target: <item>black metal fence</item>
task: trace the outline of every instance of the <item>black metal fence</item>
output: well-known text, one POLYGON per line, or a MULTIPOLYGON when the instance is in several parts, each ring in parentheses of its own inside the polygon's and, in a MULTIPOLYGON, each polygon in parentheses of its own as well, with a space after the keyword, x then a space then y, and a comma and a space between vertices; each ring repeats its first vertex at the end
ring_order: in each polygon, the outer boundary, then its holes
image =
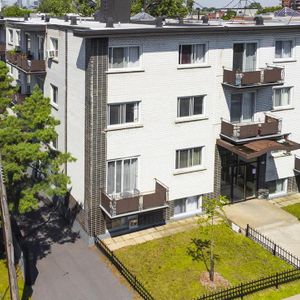
POLYGON ((286 283, 300 279, 300 269, 294 269, 292 270, 284 271, 270 276, 261 278, 257 280, 252 281, 228 288, 215 293, 200 296, 194 300, 213 300, 232 299, 241 298, 245 296, 259 291, 268 288, 274 287, 278 288, 282 284, 286 283))
POLYGON ((95 243, 97 246, 109 259, 119 271, 127 280, 134 289, 146 300, 154 300, 153 296, 146 289, 141 282, 137 279, 135 275, 133 275, 123 263, 115 256, 114 252, 109 249, 105 244, 105 243, 98 238, 96 236, 95 241, 95 243))
POLYGON ((273 253, 274 256, 277 256, 291 265, 296 268, 300 268, 300 259, 274 242, 270 239, 259 232, 248 224, 246 230, 246 236, 253 240, 261 245, 269 251, 273 253))

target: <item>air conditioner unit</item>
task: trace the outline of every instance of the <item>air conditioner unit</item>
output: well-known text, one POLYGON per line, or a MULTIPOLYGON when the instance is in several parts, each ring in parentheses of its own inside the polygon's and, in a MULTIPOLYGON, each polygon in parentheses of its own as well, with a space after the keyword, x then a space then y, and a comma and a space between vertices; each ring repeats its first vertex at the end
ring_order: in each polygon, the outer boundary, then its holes
POLYGON ((50 59, 51 59, 55 57, 55 52, 57 51, 53 50, 48 50, 47 53, 47 58, 50 59))

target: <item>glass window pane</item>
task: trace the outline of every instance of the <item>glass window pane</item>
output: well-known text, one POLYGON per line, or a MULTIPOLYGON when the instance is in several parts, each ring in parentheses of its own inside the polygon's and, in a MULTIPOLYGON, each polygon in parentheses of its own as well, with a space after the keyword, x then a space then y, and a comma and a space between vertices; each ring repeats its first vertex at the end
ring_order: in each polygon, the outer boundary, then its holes
POLYGON ((129 47, 129 56, 128 67, 134 68, 135 67, 139 67, 139 48, 138 46, 136 47, 129 47))
POLYGON ((271 181, 268 183, 269 189, 269 193, 272 194, 276 193, 276 181, 271 181))
POLYGON ((290 41, 283 41, 282 43, 283 47, 282 52, 282 57, 285 58, 289 58, 293 55, 291 55, 292 46, 292 42, 290 41))
POLYGON ((179 117, 189 116, 190 114, 190 98, 180 98, 179 101, 179 117))
POLYGON ((202 148, 200 147, 196 148, 194 148, 192 152, 192 164, 193 166, 200 165, 201 165, 201 160, 202 148))
POLYGON ((245 66, 244 71, 252 71, 256 70, 256 52, 257 44, 255 43, 247 43, 246 46, 246 55, 245 66))
POLYGON ((135 120, 134 116, 135 110, 135 103, 129 103, 124 105, 126 105, 126 121, 124 122, 128 123, 136 121, 135 120))
POLYGON ((186 200, 184 199, 177 199, 179 200, 174 200, 174 212, 175 216, 177 214, 184 213, 186 211, 185 204, 186 200))
POLYGON ((282 97, 281 101, 281 105, 284 106, 288 106, 289 104, 290 89, 288 88, 283 88, 282 90, 281 97, 282 97))
POLYGON ((280 41, 276 41, 275 44, 275 58, 281 58, 282 56, 282 42, 280 41))
POLYGON ((115 192, 118 193, 120 193, 122 190, 122 161, 116 161, 116 188, 115 192))
POLYGON ((125 66, 124 59, 125 55, 125 51, 124 48, 118 47, 120 48, 113 48, 113 55, 112 53, 113 61, 112 68, 124 68, 125 66))
POLYGON ((189 150, 180 150, 179 153, 180 153, 179 162, 179 168, 185 168, 189 166, 188 159, 188 154, 189 150))
POLYGON ((115 174, 115 162, 110 162, 108 163, 108 167, 107 184, 107 192, 108 194, 112 194, 114 191, 115 174))
POLYGON ((194 97, 194 115, 203 114, 203 97, 194 97))
POLYGON ((281 106, 281 89, 275 89, 274 92, 274 106, 276 107, 281 106))
POLYGON ((231 97, 231 103, 230 114, 231 122, 236 122, 236 123, 240 122, 241 118, 241 112, 242 114, 241 108, 242 110, 242 94, 233 94, 231 97))
POLYGON ((197 45, 193 45, 193 63, 204 63, 205 59, 205 45, 203 44, 199 44, 197 45))
POLYGON ((120 118, 121 112, 120 105, 110 105, 109 108, 109 125, 120 124, 121 122, 121 116, 120 118))
POLYGON ((190 64, 192 63, 191 59, 192 55, 192 45, 181 45, 180 48, 180 59, 179 63, 182 64, 190 64))

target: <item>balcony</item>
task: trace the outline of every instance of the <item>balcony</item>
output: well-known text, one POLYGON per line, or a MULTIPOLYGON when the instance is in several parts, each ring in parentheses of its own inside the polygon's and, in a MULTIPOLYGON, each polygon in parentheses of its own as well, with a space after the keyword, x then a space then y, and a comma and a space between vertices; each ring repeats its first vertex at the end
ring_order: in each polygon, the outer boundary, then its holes
POLYGON ((296 155, 295 156, 294 171, 298 173, 300 173, 300 156, 296 155))
POLYGON ((265 115, 265 119, 264 122, 242 123, 235 124, 228 121, 222 120, 221 125, 221 137, 228 139, 236 143, 241 143, 249 140, 270 138, 275 137, 281 137, 281 126, 282 120, 273 116, 265 115))
POLYGON ((250 71, 240 72, 242 71, 223 69, 223 85, 239 89, 252 87, 267 86, 282 85, 284 80, 284 69, 280 67, 267 67, 260 70, 254 71, 250 71))
POLYGON ((134 193, 129 195, 125 193, 122 195, 115 196, 106 194, 107 193, 102 192, 101 204, 100 206, 103 211, 111 218, 137 213, 140 213, 146 211, 164 208, 168 207, 167 206, 168 192, 168 188, 161 183, 156 179, 155 186, 155 191, 150 192, 146 193, 141 193, 137 191, 134 193))
POLYGON ((23 53, 21 52, 16 52, 8 51, 6 57, 8 62, 24 72, 32 74, 32 73, 36 73, 40 74, 41 73, 45 73, 46 68, 45 61, 46 60, 38 60, 32 59, 32 55, 23 53))
POLYGON ((30 96, 30 94, 25 94, 17 93, 13 95, 12 98, 12 105, 16 105, 21 104, 23 103, 25 98, 30 96))
POLYGON ((5 57, 6 49, 6 43, 4 42, 0 42, 0 53, 1 59, 5 57))

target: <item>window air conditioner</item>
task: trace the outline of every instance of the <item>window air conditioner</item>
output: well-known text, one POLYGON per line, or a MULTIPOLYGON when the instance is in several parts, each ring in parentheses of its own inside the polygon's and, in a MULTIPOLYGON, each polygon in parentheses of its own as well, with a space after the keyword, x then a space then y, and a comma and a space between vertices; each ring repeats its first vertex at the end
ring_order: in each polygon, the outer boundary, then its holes
POLYGON ((48 50, 47 53, 47 58, 50 59, 54 58, 55 56, 55 50, 48 50))

